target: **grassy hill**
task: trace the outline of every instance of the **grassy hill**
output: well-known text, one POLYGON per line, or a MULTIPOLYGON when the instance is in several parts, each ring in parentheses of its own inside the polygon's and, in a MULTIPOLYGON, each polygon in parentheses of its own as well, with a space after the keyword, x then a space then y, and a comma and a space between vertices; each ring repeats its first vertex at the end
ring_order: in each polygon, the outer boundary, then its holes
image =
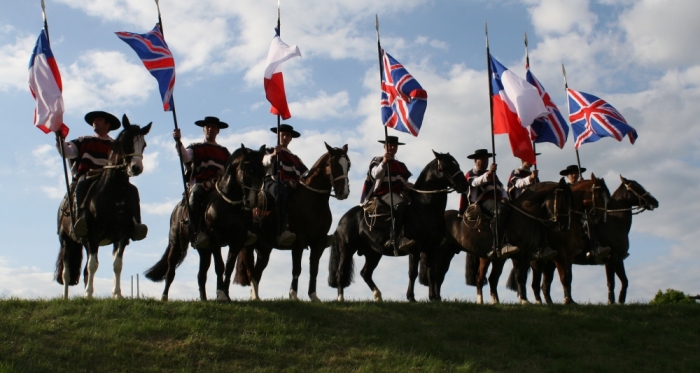
POLYGON ((309 372, 446 371, 453 372, 700 372, 700 305, 651 306, 647 305, 610 306, 523 306, 517 305, 483 306, 467 303, 414 304, 400 303, 317 303, 282 301, 218 303, 184 302, 163 303, 150 300, 61 300, 29 301, 0 299, 0 372, 309 372))

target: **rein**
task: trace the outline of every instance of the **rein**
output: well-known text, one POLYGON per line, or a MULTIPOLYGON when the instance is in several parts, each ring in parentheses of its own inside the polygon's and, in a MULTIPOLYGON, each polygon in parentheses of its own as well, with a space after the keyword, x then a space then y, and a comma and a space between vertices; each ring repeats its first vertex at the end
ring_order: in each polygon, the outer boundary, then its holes
MULTIPOLYGON (((447 193, 451 193, 455 191, 455 189, 451 187, 445 188, 446 189, 432 190, 420 190, 408 185, 407 184, 405 188, 418 193, 423 194, 432 194, 447 193)), ((458 170, 454 174, 450 176, 450 180, 455 179, 453 178, 461 172, 462 171, 458 170)), ((442 174, 442 172, 439 168, 439 172, 441 172, 442 174)), ((439 163, 438 161, 438 166, 440 166, 439 163)))
POLYGON ((327 163, 329 179, 331 185, 331 189, 326 190, 318 189, 311 187, 303 182, 298 183, 304 186, 309 190, 321 194, 328 194, 331 196, 336 197, 335 195, 331 194, 333 190, 333 185, 335 181, 343 180, 344 179, 349 180, 348 175, 342 175, 334 178, 333 175, 332 168, 330 165, 330 163, 332 156, 329 155, 328 163, 327 163))

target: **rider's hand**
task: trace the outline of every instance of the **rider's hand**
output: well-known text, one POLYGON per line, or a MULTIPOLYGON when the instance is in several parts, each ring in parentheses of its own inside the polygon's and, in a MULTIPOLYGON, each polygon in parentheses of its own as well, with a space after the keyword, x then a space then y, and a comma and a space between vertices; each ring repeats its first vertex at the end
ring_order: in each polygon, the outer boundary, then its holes
POLYGON ((180 141, 181 137, 180 129, 175 129, 173 132, 173 137, 176 141, 180 141))
POLYGON ((385 153, 383 158, 383 162, 386 163, 389 161, 387 160, 392 160, 394 159, 394 155, 387 153, 385 153))
POLYGON ((534 170, 530 176, 531 181, 534 182, 537 180, 538 174, 538 170, 534 170))

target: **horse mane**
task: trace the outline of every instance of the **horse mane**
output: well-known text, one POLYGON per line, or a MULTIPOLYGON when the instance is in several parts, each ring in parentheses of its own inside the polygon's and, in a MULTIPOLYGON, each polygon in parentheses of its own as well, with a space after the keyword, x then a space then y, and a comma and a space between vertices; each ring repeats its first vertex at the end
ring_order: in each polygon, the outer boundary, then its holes
POLYGON ((533 185, 526 189, 526 191, 520 196, 525 195, 528 199, 535 200, 539 200, 540 198, 544 198, 550 194, 555 189, 559 186, 559 182, 540 182, 533 185))
POLYGON ((425 183, 429 172, 437 168, 438 159, 436 158, 435 158, 429 162, 423 169, 416 180, 417 181, 413 184, 418 188, 422 187, 424 183, 425 183))
POLYGON ((328 162, 328 161, 330 158, 330 152, 326 152, 319 158, 309 170, 312 170, 317 168, 321 166, 321 164, 328 162))
POLYGON ((242 147, 237 149, 229 156, 224 166, 224 171, 228 168, 230 164, 237 160, 243 155, 244 156, 246 152, 252 150, 244 147, 242 147))

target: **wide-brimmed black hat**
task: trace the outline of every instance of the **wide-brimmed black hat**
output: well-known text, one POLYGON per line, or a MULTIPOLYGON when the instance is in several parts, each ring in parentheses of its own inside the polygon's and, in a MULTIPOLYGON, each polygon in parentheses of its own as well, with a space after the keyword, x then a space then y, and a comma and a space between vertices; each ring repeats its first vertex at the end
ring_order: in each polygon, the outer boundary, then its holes
POLYGON ((396 136, 388 136, 387 135, 386 140, 378 140, 379 143, 388 144, 405 145, 405 143, 402 143, 398 141, 398 137, 396 136))
POLYGON ((203 127, 207 124, 211 124, 215 125, 220 129, 228 128, 228 124, 219 120, 219 118, 211 116, 207 116, 204 120, 199 120, 195 122, 195 125, 202 127, 203 127))
POLYGON ((96 118, 100 117, 110 124, 110 131, 118 129, 122 125, 118 118, 111 114, 103 111, 95 111, 85 114, 85 120, 91 127, 95 119, 96 118))
MULTIPOLYGON (((280 132, 286 132, 291 133, 292 137, 292 138, 296 138, 300 137, 300 133, 294 130, 292 125, 285 124, 280 124, 279 129, 280 132)), ((278 131, 277 127, 274 127, 270 129, 273 133, 278 133, 278 131)))
POLYGON ((488 158, 493 157, 494 154, 490 153, 487 149, 477 149, 474 153, 466 157, 469 159, 488 158))
MULTIPOLYGON (((567 168, 559 172, 561 176, 566 176, 573 173, 579 173, 579 169, 577 165, 569 165, 567 168)), ((580 171, 580 173, 582 173, 586 171, 586 168, 581 168, 580 171)))

